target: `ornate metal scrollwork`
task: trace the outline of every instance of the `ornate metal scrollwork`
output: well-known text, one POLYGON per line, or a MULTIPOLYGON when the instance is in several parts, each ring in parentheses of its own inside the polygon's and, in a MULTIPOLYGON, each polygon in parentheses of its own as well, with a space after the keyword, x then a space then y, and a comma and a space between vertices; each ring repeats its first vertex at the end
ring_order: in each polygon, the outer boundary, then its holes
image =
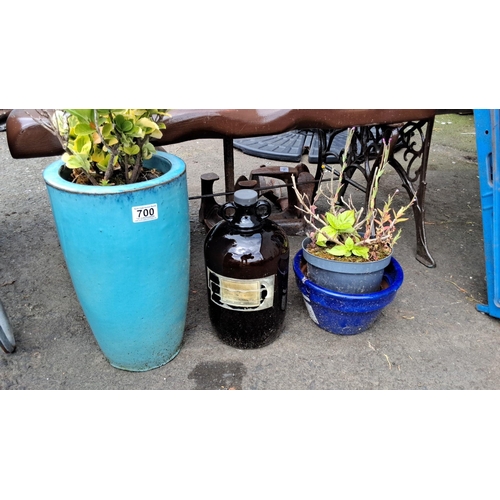
MULTIPOLYGON (((348 185, 353 185, 367 194, 373 178, 375 168, 379 164, 384 141, 393 140, 393 150, 390 157, 389 163, 398 174, 406 191, 411 199, 416 198, 413 207, 417 236, 417 260, 429 267, 435 267, 435 262, 428 250, 425 233, 424 210, 427 166, 430 143, 434 119, 387 125, 377 125, 356 127, 352 139, 350 150, 347 157, 347 162, 341 196, 345 194, 348 185), (365 180, 365 186, 360 185, 352 179, 356 171, 361 172, 365 180), (395 156, 399 151, 403 154, 395 156), (402 158, 404 166, 398 158, 402 158)), ((322 174, 323 170, 320 166, 326 164, 326 153, 330 148, 333 138, 343 130, 328 131, 318 131, 320 142, 320 153, 318 161, 317 181, 322 174)), ((341 150, 335 162, 339 164, 345 151, 341 150)), ((338 174, 332 166, 326 167, 334 174, 338 174)))
POLYGON ((398 128, 399 141, 398 142, 398 149, 404 150, 403 159, 407 165, 405 170, 407 179, 412 183, 417 182, 422 173, 423 161, 426 146, 428 146, 427 136, 429 132, 429 120, 416 122, 409 122, 398 128), (421 160, 418 166, 412 175, 412 169, 415 165, 415 161, 419 159, 421 160))

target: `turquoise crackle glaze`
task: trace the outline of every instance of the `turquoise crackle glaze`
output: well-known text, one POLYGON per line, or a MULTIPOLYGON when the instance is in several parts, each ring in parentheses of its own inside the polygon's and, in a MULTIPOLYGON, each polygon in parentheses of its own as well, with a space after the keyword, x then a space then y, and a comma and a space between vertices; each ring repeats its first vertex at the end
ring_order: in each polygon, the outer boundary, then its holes
POLYGON ((175 357, 180 349, 184 331, 188 300, 190 231, 186 171, 185 164, 179 157, 158 151, 145 165, 165 173, 156 179, 124 186, 82 186, 66 181, 59 174, 64 162, 56 161, 45 169, 44 176, 64 257, 79 301, 100 348, 113 366, 130 371, 144 371, 163 365, 175 357))

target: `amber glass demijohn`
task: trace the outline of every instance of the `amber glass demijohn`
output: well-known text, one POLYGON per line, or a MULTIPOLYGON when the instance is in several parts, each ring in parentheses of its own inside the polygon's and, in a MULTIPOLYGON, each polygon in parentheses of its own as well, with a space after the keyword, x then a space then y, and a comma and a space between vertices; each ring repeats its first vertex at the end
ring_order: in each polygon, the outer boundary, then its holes
POLYGON ((204 251, 210 320, 220 339, 225 343, 234 347, 243 349, 264 347, 274 341, 281 333, 286 313, 289 258, 289 248, 287 236, 283 229, 269 218, 271 207, 267 200, 259 200, 257 192, 249 189, 243 189, 235 192, 233 201, 221 206, 220 213, 223 219, 209 231, 205 240, 204 251))

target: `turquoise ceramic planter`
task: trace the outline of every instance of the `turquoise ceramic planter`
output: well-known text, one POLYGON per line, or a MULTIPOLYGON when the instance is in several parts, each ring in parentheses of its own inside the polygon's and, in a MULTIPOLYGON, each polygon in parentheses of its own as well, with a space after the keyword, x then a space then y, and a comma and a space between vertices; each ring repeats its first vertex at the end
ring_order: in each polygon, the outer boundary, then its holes
POLYGON ((160 178, 126 186, 81 186, 62 179, 59 173, 63 165, 63 161, 56 161, 46 168, 44 176, 63 253, 76 293, 89 324, 102 351, 112 365, 121 369, 133 371, 145 371, 163 365, 175 357, 180 349, 184 331, 188 300, 190 231, 186 171, 184 162, 180 158, 158 151, 145 166, 165 172, 160 178))

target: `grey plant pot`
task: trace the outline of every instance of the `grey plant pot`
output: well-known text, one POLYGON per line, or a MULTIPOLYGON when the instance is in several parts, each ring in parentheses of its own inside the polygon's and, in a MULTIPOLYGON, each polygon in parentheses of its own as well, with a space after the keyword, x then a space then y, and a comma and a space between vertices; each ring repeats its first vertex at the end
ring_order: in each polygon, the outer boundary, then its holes
POLYGON ((337 292, 349 294, 361 294, 372 293, 380 289, 385 268, 390 264, 392 254, 381 260, 373 262, 343 262, 334 260, 326 259, 313 255, 307 251, 307 247, 312 240, 306 237, 302 242, 303 256, 307 263, 307 272, 310 280, 322 287, 337 292))

